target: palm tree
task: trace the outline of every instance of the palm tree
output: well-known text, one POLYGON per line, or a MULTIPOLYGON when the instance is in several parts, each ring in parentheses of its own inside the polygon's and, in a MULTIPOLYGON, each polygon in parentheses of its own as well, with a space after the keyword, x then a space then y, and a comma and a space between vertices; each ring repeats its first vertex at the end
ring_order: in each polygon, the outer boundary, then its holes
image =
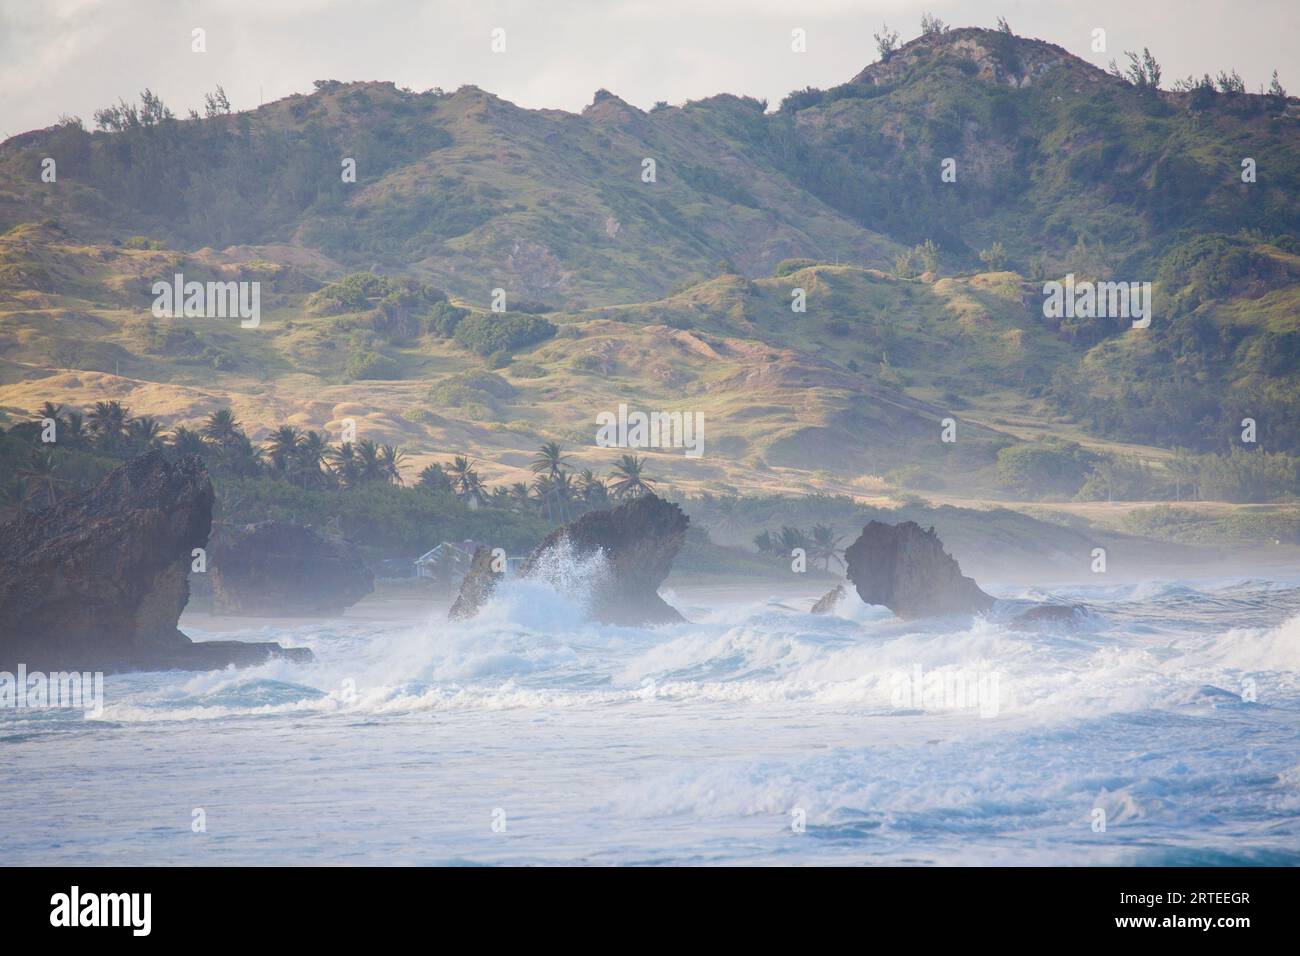
POLYGON ((524 482, 514 482, 509 489, 509 494, 514 510, 518 512, 522 512, 529 509, 532 504, 528 487, 524 482))
POLYGON ((800 529, 788 526, 783 526, 778 539, 779 545, 779 553, 790 554, 795 548, 801 548, 807 551, 808 539, 804 531, 800 529))
POLYGON ((44 490, 48 505, 52 508, 57 502, 57 486, 69 482, 58 474, 59 464, 51 451, 33 451, 28 463, 18 469, 18 474, 27 481, 27 491, 34 496, 44 490))
POLYGON ((351 442, 343 442, 338 448, 329 451, 329 458, 333 472, 344 485, 349 487, 355 485, 359 479, 359 466, 354 447, 351 442))
POLYGON ((610 475, 615 479, 610 486, 610 491, 619 499, 639 497, 651 493, 655 480, 644 475, 645 459, 635 455, 624 454, 610 475))
POLYGON ((475 464, 464 456, 455 456, 452 463, 447 469, 454 489, 459 497, 466 499, 480 494, 482 486, 481 481, 473 466, 475 464))
POLYGON ((116 401, 103 402, 99 400, 87 416, 87 421, 95 437, 95 444, 103 450, 111 454, 117 451, 122 443, 129 414, 128 410, 116 401))
POLYGON ((170 439, 170 444, 173 454, 177 458, 189 455, 203 456, 208 449, 199 433, 180 424, 174 429, 170 439))
POLYGON ((160 422, 149 416, 143 416, 136 418, 132 418, 127 422, 126 435, 129 448, 133 454, 142 454, 150 449, 161 446, 163 428, 160 422))
POLYGON ((551 506, 551 475, 539 475, 533 479, 533 498, 536 498, 538 509, 550 519, 554 510, 551 506))
POLYGON ((261 471, 263 466, 263 449, 259 446, 255 446, 241 430, 220 449, 220 463, 233 474, 239 477, 254 477, 261 471))
POLYGON ((575 495, 572 479, 569 473, 561 471, 554 475, 539 475, 534 481, 534 490, 547 518, 552 521, 566 521, 570 515, 575 495))
POLYGON ((506 486, 496 486, 491 492, 489 499, 489 504, 503 509, 508 507, 511 499, 511 494, 509 490, 506 486))
POLYGON ((76 411, 69 411, 64 418, 61 425, 61 434, 58 443, 66 447, 81 448, 87 444, 88 438, 83 414, 76 411))
POLYGON ((603 479, 594 475, 592 469, 588 468, 580 472, 576 485, 578 493, 584 504, 593 509, 601 508, 608 503, 609 495, 609 490, 603 479))
POLYGON ((452 482, 440 464, 434 463, 425 467, 419 474, 417 482, 418 487, 430 489, 436 491, 452 491, 452 482))
POLYGON ((556 441, 549 441, 540 446, 538 454, 530 466, 532 471, 536 473, 544 473, 554 479, 570 463, 564 455, 561 446, 556 441))
POLYGON ((322 465, 330 450, 325 436, 314 430, 308 430, 302 437, 295 454, 304 489, 311 485, 320 486, 326 476, 322 471, 322 465))
POLYGON ((225 446, 235 443, 243 432, 242 426, 235 418, 232 411, 225 407, 212 413, 201 427, 201 435, 218 446, 225 446))
POLYGON ((561 471, 556 474, 552 481, 552 493, 561 522, 570 519, 577 496, 571 473, 561 471))
POLYGON ((398 485, 403 485, 400 469, 406 458, 406 454, 401 448, 385 444, 380 449, 379 460, 386 480, 398 485))
POLYGON ((472 472, 470 478, 470 487, 465 499, 472 509, 477 507, 486 498, 486 488, 477 472, 472 472))
POLYGON ((757 550, 762 554, 767 554, 774 553, 776 549, 776 543, 771 534, 768 530, 765 530, 753 537, 753 543, 757 550))
POLYGON ((56 430, 55 439, 56 443, 59 442, 61 436, 58 433, 62 430, 65 423, 63 417, 63 406, 47 401, 45 401, 37 413, 37 418, 43 421, 47 419, 54 422, 56 430))
POLYGON ((388 481, 387 475, 382 461, 379 447, 371 439, 363 439, 356 444, 357 471, 357 477, 360 482, 365 483, 375 481, 388 481))
POLYGON ((288 478, 292 478, 300 463, 298 455, 303 438, 301 431, 296 427, 289 425, 282 425, 270 434, 267 444, 267 455, 273 471, 288 478))
POLYGON ((829 571, 829 565, 832 558, 843 567, 844 563, 840 557, 838 546, 843 537, 835 535, 833 528, 829 525, 815 524, 811 530, 812 547, 810 556, 815 560, 822 560, 825 570, 829 571))

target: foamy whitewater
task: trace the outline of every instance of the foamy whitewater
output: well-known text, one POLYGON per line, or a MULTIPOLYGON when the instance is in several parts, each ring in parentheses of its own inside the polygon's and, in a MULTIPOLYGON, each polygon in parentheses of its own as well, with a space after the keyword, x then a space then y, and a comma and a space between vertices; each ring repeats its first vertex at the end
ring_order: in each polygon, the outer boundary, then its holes
MULTIPOLYGON (((694 622, 651 630, 600 626, 583 619, 581 573, 544 582, 507 582, 479 619, 453 626, 433 607, 423 621, 356 619, 207 631, 181 621, 194 639, 274 640, 315 649, 315 665, 276 663, 237 672, 109 675, 100 719, 69 711, 0 711, 0 846, 7 864, 426 864, 471 863, 559 864, 1300 864, 1300 586, 1247 580, 1052 590, 1052 599, 1086 601, 1099 617, 1075 633, 1013 631, 1004 605, 985 619, 908 623, 857 602, 831 618, 802 613, 814 597, 727 601, 699 592, 664 595, 694 622), (907 692, 918 673, 926 681, 982 675, 997 699, 907 692)), ((997 596, 1027 603, 1046 594, 1003 590, 997 596)))

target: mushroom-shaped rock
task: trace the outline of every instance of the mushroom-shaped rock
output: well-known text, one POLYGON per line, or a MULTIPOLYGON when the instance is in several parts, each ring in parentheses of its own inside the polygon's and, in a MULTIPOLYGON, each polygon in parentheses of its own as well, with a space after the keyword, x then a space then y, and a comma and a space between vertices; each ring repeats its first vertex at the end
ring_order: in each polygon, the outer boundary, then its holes
POLYGON ((957 561, 945 551, 933 528, 926 530, 910 521, 894 525, 873 521, 864 527, 862 534, 846 551, 847 576, 864 602, 887 607, 903 618, 983 612, 993 606, 995 599, 981 590, 971 578, 963 576, 957 561))
MULTIPOLYGON (((604 623, 633 626, 683 621, 681 615, 658 596, 658 589, 671 570, 672 563, 684 542, 689 520, 677 505, 647 494, 608 510, 591 512, 549 534, 520 565, 520 578, 548 578, 556 572, 556 562, 579 564, 599 557, 603 564, 592 576, 586 598, 591 616, 604 623)), ((449 615, 454 620, 475 614, 493 591, 500 577, 493 569, 485 548, 479 550, 449 615)))

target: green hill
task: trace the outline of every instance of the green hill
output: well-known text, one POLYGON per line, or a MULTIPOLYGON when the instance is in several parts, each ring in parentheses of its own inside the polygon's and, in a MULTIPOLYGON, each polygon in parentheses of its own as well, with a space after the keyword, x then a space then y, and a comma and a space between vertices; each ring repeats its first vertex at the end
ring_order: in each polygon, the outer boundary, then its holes
POLYGON ((113 399, 170 430, 231 407, 257 442, 283 424, 339 435, 348 420, 368 439, 406 449, 405 476, 466 453, 493 487, 534 478, 528 466, 541 441, 560 441, 576 466, 606 473, 615 451, 595 445, 595 415, 619 406, 703 414, 706 454, 698 460, 668 449, 647 452, 652 474, 682 494, 846 494, 881 505, 919 491, 939 502, 1161 500, 1185 496, 1277 501, 1300 492, 1300 385, 1297 104, 1284 96, 1193 89, 1174 93, 1104 73, 1056 46, 991 30, 959 29, 915 39, 837 88, 794 92, 778 107, 728 95, 642 112, 603 90, 581 114, 521 109, 477 88, 416 93, 384 83, 334 83, 240 114, 213 100, 204 116, 179 119, 153 97, 100 112, 94 133, 71 121, 0 143, 0 424, 25 422, 44 401, 79 409, 113 399), (1145 330, 1119 319, 1045 319, 1042 282, 1064 275, 1154 283, 1155 321, 1145 330), (226 320, 153 317, 151 284, 180 271, 187 279, 261 282, 262 323, 254 330, 226 320), (1241 447, 1242 419, 1257 421, 1258 443, 1241 447), (57 159, 57 182, 40 181, 42 158, 57 159), (1242 158, 1256 160, 1258 181, 1241 181, 1242 158), (494 289, 505 292, 505 313, 489 310, 494 289), (344 159, 356 160, 356 182, 343 181, 344 159), (956 442, 941 441, 945 419, 954 419, 956 442))

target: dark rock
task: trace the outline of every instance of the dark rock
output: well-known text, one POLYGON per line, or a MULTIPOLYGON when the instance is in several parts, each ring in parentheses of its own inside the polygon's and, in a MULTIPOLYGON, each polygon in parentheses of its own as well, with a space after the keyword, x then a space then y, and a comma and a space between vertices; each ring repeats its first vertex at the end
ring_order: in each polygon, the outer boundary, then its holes
POLYGON ((493 568, 493 550, 485 546, 479 546, 474 553, 469 570, 462 582, 460 590, 449 612, 449 620, 462 620, 473 616, 489 600, 497 585, 504 575, 493 568))
POLYGON ((811 609, 812 614, 822 615, 833 613, 836 608, 845 595, 845 590, 843 585, 838 585, 815 603, 811 609))
MULTIPOLYGON (((551 566, 556 559, 581 562, 603 553, 606 571, 590 583, 589 611, 596 620, 621 626, 678 622, 684 618, 658 596, 657 590, 671 570, 672 562, 683 545, 689 521, 678 506, 648 494, 606 511, 591 512, 548 535, 520 565, 519 577, 546 577, 556 570, 551 566)), ((480 550, 450 614, 455 620, 474 615, 490 594, 500 577, 491 572, 490 563, 480 550)))
POLYGON ((258 662, 277 656, 310 661, 308 649, 285 649, 274 643, 250 644, 235 642, 194 643, 176 627, 189 596, 188 579, 193 550, 207 544, 214 492, 202 461, 190 455, 173 465, 155 450, 118 467, 91 490, 67 498, 53 507, 19 517, 0 527, 0 666, 12 671, 21 662, 31 668, 115 671, 170 668, 203 669, 258 662))
POLYGON ((373 590, 373 574, 366 568, 357 549, 341 538, 285 521, 266 521, 218 530, 209 551, 208 573, 211 580, 214 611, 227 614, 267 616, 333 616, 341 613, 373 590))
POLYGON ((932 528, 927 531, 912 521, 892 525, 872 520, 864 529, 860 537, 846 550, 847 576, 865 603, 889 607, 898 617, 911 618, 934 615, 973 613, 988 610, 996 600, 981 590, 972 579, 962 575, 957 561, 948 554, 932 528))
POLYGON ((1013 625, 1036 628, 1062 626, 1072 629, 1079 626, 1091 616, 1087 608, 1079 604, 1044 604, 1029 609, 1013 617, 1009 623, 1013 625))

